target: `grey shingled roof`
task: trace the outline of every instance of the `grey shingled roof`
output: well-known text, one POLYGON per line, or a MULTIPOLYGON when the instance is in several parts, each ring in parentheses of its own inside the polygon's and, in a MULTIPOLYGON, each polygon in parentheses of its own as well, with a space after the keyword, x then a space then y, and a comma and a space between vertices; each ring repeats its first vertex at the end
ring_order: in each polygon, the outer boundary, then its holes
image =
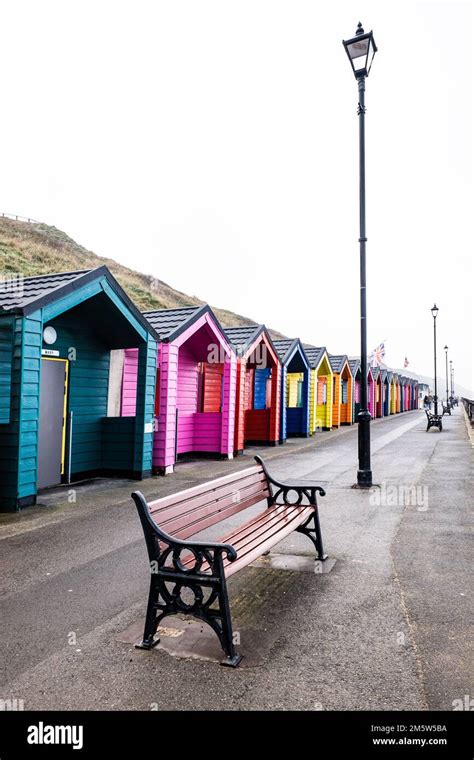
POLYGON ((143 315, 159 335, 161 340, 171 340, 195 321, 202 314, 211 309, 207 306, 193 306, 189 307, 184 307, 149 311, 143 312, 143 315))
MULTIPOLYGON (((353 376, 359 370, 361 366, 361 362, 359 358, 355 357, 348 359, 349 363, 353 376)), ((372 367, 368 361, 367 364, 367 374, 371 371, 372 375, 375 380, 374 370, 377 368, 372 367)))
POLYGON ((286 360, 287 356, 293 348, 296 342, 297 344, 297 339, 278 339, 273 341, 274 346, 277 352, 279 359, 283 364, 286 360))
POLYGON ((242 350, 246 347, 250 346, 265 329, 265 325, 250 325, 248 326, 240 326, 225 328, 224 333, 232 345, 237 348, 242 350))
POLYGON ((303 358, 304 362, 309 366, 308 358, 301 342, 299 338, 281 338, 278 340, 274 340, 273 344, 280 360, 282 364, 286 364, 287 362, 292 360, 295 355, 299 352, 303 358), (299 350, 295 351, 295 346, 299 350))
POLYGON ((30 304, 51 294, 94 270, 76 270, 76 271, 57 273, 27 277, 21 277, 16 280, 8 280, 8 274, 0 282, 0 310, 5 311, 15 310, 20 311, 30 304))
POLYGON ((0 281, 0 313, 17 313, 27 315, 38 309, 50 304, 82 287, 99 279, 105 277, 116 294, 134 315, 142 326, 152 334, 154 338, 158 338, 155 331, 137 308, 106 266, 102 265, 93 269, 56 273, 23 278, 18 283, 19 287, 13 290, 0 281))
POLYGON ((361 363, 359 359, 349 359, 349 364, 351 371, 354 376, 360 368, 361 367, 361 363))
POLYGON ((318 366, 323 356, 326 351, 326 347, 315 347, 311 345, 307 344, 303 344, 304 349, 309 362, 311 368, 314 368, 318 366))
POLYGON ((341 372, 345 362, 348 360, 346 355, 329 355, 331 366, 334 372, 338 373, 341 372))

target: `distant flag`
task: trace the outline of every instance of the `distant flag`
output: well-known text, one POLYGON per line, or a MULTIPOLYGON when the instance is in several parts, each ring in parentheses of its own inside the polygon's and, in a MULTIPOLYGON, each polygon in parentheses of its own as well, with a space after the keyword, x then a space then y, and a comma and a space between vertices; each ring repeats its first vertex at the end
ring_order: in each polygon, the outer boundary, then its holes
POLYGON ((374 350, 370 355, 370 359, 369 360, 372 367, 381 366, 382 363, 385 356, 385 345, 382 341, 374 350))
POLYGON ((407 368, 409 364, 409 362, 407 358, 408 357, 405 357, 404 362, 404 368, 407 368))

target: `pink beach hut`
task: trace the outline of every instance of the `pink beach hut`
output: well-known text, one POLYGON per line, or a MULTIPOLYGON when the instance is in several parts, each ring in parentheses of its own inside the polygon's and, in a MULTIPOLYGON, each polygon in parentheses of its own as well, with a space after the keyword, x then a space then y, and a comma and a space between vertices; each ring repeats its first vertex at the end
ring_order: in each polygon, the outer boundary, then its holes
MULTIPOLYGON (((155 473, 167 474, 173 472, 176 462, 185 455, 216 455, 225 458, 233 458, 237 358, 210 306, 158 310, 143 314, 159 335, 155 405, 155 427, 153 441, 153 469, 155 473)), ((137 366, 136 349, 125 350, 122 387, 122 416, 135 414, 137 366)))
POLYGON ((370 413, 372 418, 376 418, 376 407, 375 402, 376 384, 375 379, 370 366, 368 364, 367 371, 368 395, 368 410, 370 413))

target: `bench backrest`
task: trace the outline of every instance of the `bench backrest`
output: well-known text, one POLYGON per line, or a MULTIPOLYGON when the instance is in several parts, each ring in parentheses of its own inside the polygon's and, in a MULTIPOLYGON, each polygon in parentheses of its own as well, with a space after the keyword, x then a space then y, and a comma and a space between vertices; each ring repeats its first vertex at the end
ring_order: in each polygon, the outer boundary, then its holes
POLYGON ((260 502, 270 496, 267 480, 262 467, 257 465, 229 475, 154 501, 149 504, 150 514, 159 527, 172 536, 184 540, 225 519, 260 502))

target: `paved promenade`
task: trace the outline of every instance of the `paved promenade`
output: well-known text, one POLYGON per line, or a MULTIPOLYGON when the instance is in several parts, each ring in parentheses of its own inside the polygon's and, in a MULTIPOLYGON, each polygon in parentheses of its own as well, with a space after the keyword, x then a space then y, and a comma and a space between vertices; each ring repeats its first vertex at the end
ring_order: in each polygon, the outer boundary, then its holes
MULTIPOLYGON (((223 668, 216 663, 221 651, 211 635, 196 622, 183 626, 168 617, 163 645, 150 652, 135 650, 132 643, 140 634, 148 590, 148 569, 143 536, 129 492, 136 486, 153 498, 252 464, 252 450, 232 462, 191 462, 180 465, 175 475, 136 483, 129 481, 100 481, 77 488, 75 503, 68 503, 66 490, 51 492, 39 505, 18 515, 0 515, 0 649, 1 653, 0 698, 23 698, 26 709, 360 709, 453 709, 453 701, 474 695, 472 625, 473 615, 471 565, 468 549, 474 455, 460 407, 445 420, 443 432, 425 432, 425 414, 417 411, 372 423, 374 489, 368 493, 352 489, 357 467, 357 428, 344 428, 263 452, 271 471, 281 479, 313 479, 325 487, 328 495, 319 502, 326 550, 331 559, 327 572, 314 573, 310 541, 298 534, 291 535, 265 558, 235 576, 229 585, 233 622, 245 657, 239 670, 223 668)), ((223 533, 219 525, 210 535, 223 533)))

